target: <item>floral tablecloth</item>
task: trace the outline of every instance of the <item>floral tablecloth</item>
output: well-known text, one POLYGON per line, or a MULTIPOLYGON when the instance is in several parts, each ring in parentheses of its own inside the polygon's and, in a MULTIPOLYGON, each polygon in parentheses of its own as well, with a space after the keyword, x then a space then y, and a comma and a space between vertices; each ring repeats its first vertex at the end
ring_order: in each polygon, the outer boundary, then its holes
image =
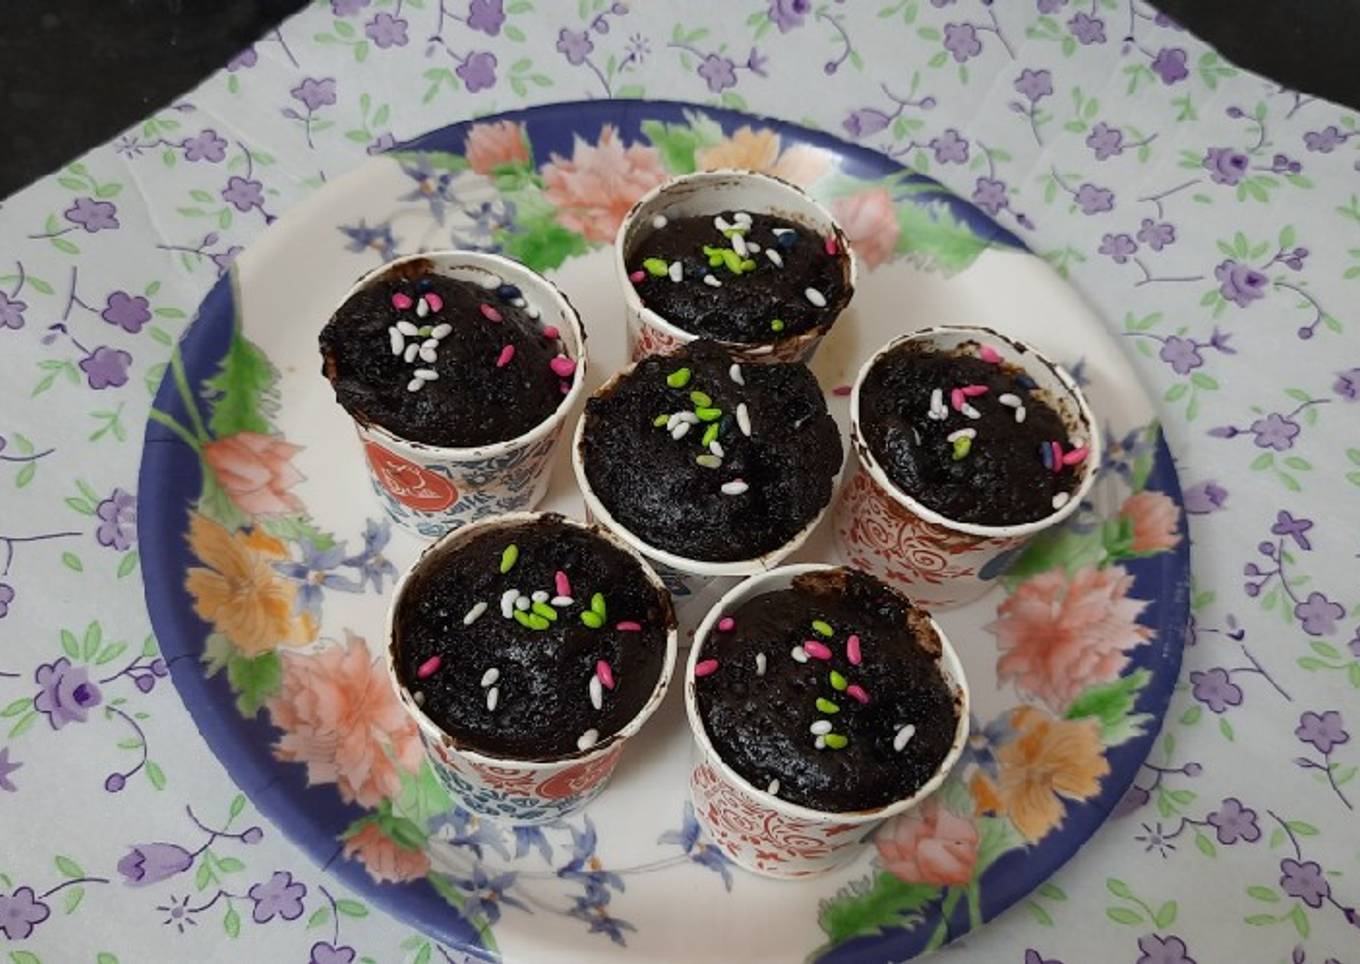
MULTIPOLYGON (((1360 464, 1360 124, 1355 114, 1241 71, 1138 0, 848 0, 756 0, 718 5, 500 0, 321 0, 237 56, 200 88, 0 206, 0 957, 13 963, 159 960, 416 961, 462 958, 349 895, 256 814, 200 740, 171 685, 142 601, 135 523, 141 432, 175 338, 232 257, 293 202, 370 154, 456 119, 552 100, 641 96, 723 104, 831 130, 930 173, 1013 229, 1103 309, 1159 397, 1194 521, 1194 621, 1179 691, 1157 749, 1111 823, 1046 887, 956 950, 957 959, 1025 962, 1360 961, 1360 739, 1360 589, 1356 576, 1360 464)), ((876 212, 865 207, 851 234, 872 235, 876 212)))

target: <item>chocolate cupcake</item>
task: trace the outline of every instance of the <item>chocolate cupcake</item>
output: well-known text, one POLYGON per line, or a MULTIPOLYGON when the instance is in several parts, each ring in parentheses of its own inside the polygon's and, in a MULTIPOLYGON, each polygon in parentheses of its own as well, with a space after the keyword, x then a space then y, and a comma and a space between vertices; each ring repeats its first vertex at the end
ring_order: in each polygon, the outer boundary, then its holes
POLYGON ((618 375, 589 399, 578 433, 577 472, 591 510, 602 516, 602 521, 674 561, 731 562, 752 560, 796 547, 829 503, 842 462, 840 435, 815 377, 800 363, 743 365, 717 343, 700 339, 669 355, 648 357, 618 375))

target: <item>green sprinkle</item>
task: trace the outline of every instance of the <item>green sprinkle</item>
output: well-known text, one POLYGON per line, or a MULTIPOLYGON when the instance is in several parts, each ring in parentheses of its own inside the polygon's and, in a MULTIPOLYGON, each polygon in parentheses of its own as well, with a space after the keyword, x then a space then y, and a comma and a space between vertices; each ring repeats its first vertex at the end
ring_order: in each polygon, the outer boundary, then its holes
POLYGON ((596 613, 591 611, 584 611, 580 613, 580 618, 583 624, 592 629, 598 629, 602 627, 604 623, 603 617, 596 613))
POLYGON ((550 622, 542 616, 535 614, 530 614, 528 617, 530 628, 538 631, 542 631, 549 628, 550 622))
POLYGON ((770 324, 771 330, 778 332, 784 331, 785 323, 779 319, 773 319, 770 324))
POLYGON ((692 374, 690 369, 686 367, 678 369, 668 374, 666 380, 669 387, 676 388, 682 388, 689 383, 692 374))
POLYGON ((695 414, 702 422, 714 422, 722 416, 722 410, 715 407, 700 407, 695 410, 695 414))
POLYGON ((550 622, 555 622, 558 617, 556 610, 546 603, 540 602, 533 602, 531 608, 533 612, 545 618, 550 622))
POLYGON ((715 422, 709 424, 704 433, 701 440, 701 444, 706 448, 717 438, 719 430, 719 424, 715 422))
POLYGON ((839 712, 840 707, 832 701, 822 697, 818 697, 816 701, 816 707, 820 712, 828 714, 834 714, 839 712))
POLYGON ((725 237, 729 239, 737 235, 743 235, 747 232, 747 228, 740 224, 724 230, 722 232, 725 237))
POLYGON ((835 733, 829 733, 824 736, 824 741, 826 746, 832 749, 841 749, 848 745, 848 738, 843 735, 835 733))
POLYGON ((830 673, 830 682, 833 688, 838 691, 844 691, 848 684, 846 679, 839 671, 832 670, 830 673))
POLYGON ((723 264, 724 260, 722 254, 723 249, 706 245, 703 248, 703 253, 707 256, 710 267, 717 267, 723 264))
POLYGON ((654 417, 652 424, 656 427, 663 427, 669 422, 669 415, 663 413, 654 417))
POLYGON ((740 275, 743 270, 743 259, 731 248, 721 249, 721 257, 728 270, 735 274, 740 275))
POLYGON ((650 274, 657 277, 666 276, 669 271, 669 266, 663 259, 654 258, 648 258, 643 261, 643 268, 650 274))
POLYGON ((756 266, 756 262, 752 259, 747 258, 741 262, 742 271, 750 272, 755 270, 756 266))
POLYGON ((713 401, 709 395, 701 391, 692 391, 690 394, 690 399, 696 407, 710 407, 713 401))
POLYGON ((607 613, 605 599, 601 593, 597 592, 592 595, 590 602, 590 607, 593 612, 599 615, 602 619, 606 617, 607 613))
POLYGON ((707 453, 697 455, 695 460, 697 464, 703 467, 713 469, 721 468, 722 460, 713 454, 707 453))
POLYGON ((512 543, 507 546, 502 553, 499 570, 502 574, 507 573, 513 568, 517 561, 519 556, 519 551, 517 545, 512 543))
POLYGON ((824 637, 831 638, 834 634, 834 630, 829 624, 822 620, 813 620, 811 624, 813 630, 817 633, 824 637))
POLYGON ((965 458, 970 452, 972 443, 972 439, 967 436, 960 436, 953 441, 953 460, 959 461, 965 458))
POLYGON ((418 327, 418 335, 426 337, 431 336, 433 329, 433 327, 429 325, 418 327))
POLYGON ((527 628, 533 629, 532 620, 532 616, 526 611, 517 610, 514 611, 514 617, 519 623, 527 628))

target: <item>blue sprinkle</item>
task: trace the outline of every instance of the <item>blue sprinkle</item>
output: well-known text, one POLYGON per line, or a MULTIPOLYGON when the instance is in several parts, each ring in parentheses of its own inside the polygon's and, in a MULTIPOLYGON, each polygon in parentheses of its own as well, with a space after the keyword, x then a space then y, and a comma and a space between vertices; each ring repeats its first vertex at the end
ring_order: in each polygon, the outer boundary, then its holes
POLYGON ((430 290, 432 286, 432 282, 430 278, 426 277, 421 277, 417 282, 417 286, 418 290, 425 291, 430 290))
POLYGON ((1016 381, 1018 385, 1028 391, 1033 391, 1037 389, 1037 383, 1027 375, 1021 374, 1016 376, 1016 381))
POLYGON ((511 301, 522 296, 520 289, 516 286, 508 284, 498 286, 496 294, 503 301, 511 301))
POLYGON ((797 236, 796 232, 792 230, 782 231, 776 236, 776 242, 779 248, 786 250, 792 249, 797 240, 797 236))
POLYGON ((1051 447, 1049 443, 1044 442, 1040 444, 1041 457, 1045 468, 1052 470, 1053 466, 1053 457, 1051 447))

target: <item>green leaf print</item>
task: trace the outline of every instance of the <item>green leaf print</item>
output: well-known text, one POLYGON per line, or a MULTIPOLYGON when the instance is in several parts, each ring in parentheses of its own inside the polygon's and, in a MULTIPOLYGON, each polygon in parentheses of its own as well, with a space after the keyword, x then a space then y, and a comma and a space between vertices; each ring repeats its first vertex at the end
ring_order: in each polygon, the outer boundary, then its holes
POLYGON ((1108 746, 1118 745, 1140 734, 1148 718, 1145 714, 1133 714, 1132 711, 1138 694, 1150 678, 1150 672, 1144 668, 1112 682, 1090 686, 1081 692, 1063 715, 1068 719, 1094 718, 1099 722, 1101 741, 1108 746))
POLYGON ((897 216, 901 231, 896 249, 897 253, 925 260, 927 265, 936 267, 946 273, 957 272, 971 265, 990 244, 988 240, 976 234, 965 224, 955 219, 948 205, 941 203, 902 203, 897 206, 897 216))
POLYGON ((891 873, 879 870, 874 876, 849 884, 823 905, 817 921, 827 936, 829 945, 833 946, 854 937, 876 934, 888 928, 910 926, 923 918, 923 909, 941 896, 941 889, 935 885, 904 882, 891 873))
POLYGON ((269 652, 250 659, 235 651, 226 659, 226 667, 231 688, 237 696, 237 708, 245 716, 254 717, 269 698, 279 691, 282 681, 282 666, 280 658, 276 652, 269 652))
POLYGON ((218 439, 244 431, 266 434, 270 432, 270 419, 278 410, 277 370, 261 350, 237 333, 233 338, 218 374, 205 383, 211 394, 212 414, 210 420, 211 430, 218 439))
POLYGON ((496 232, 496 240, 503 248, 503 253, 537 271, 548 271, 561 265, 567 258, 585 253, 589 246, 583 236, 559 225, 551 211, 544 211, 520 218, 514 233, 502 229, 496 232))

